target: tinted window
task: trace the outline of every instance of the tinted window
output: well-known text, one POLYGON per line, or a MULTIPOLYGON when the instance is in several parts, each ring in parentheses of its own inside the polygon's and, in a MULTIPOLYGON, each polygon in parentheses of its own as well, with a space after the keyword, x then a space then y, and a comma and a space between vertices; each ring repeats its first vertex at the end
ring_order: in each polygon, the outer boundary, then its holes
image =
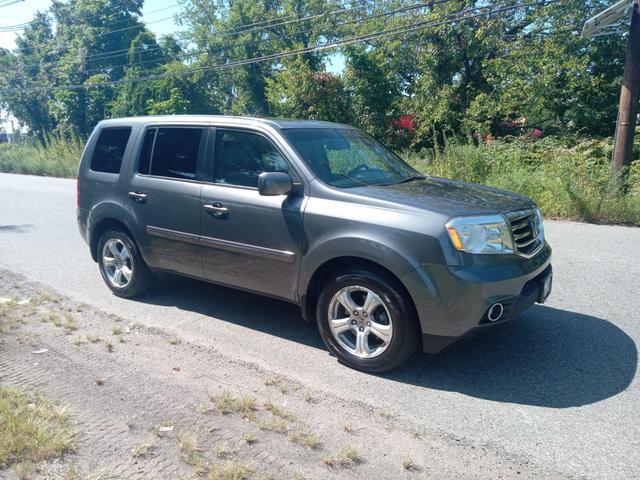
POLYGON ((203 129, 199 128, 159 128, 146 131, 138 167, 139 172, 158 176, 188 179, 195 179, 198 155, 203 129))
POLYGON ((272 143, 263 136, 248 132, 218 129, 216 133, 215 150, 215 182, 252 187, 257 187, 258 176, 263 172, 289 172, 287 163, 272 143))
POLYGON ((138 164, 138 173, 148 174, 151 162, 151 157, 157 129, 153 128, 148 130, 145 135, 142 147, 140 154, 140 158, 138 164))
POLYGON ((106 128, 102 130, 98 138, 93 154, 90 167, 92 171, 111 173, 119 173, 126 146, 131 132, 131 127, 124 127, 120 128, 106 128))

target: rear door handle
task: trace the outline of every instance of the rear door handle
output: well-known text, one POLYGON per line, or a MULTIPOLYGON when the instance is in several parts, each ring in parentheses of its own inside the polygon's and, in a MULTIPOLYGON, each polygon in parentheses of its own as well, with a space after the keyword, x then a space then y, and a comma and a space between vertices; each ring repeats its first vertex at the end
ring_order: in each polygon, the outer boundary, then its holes
POLYGON ((136 191, 134 192, 128 192, 128 196, 135 201, 139 203, 146 203, 148 196, 144 193, 140 191, 136 191))
POLYGON ((226 215, 227 213, 228 215, 229 209, 225 207, 224 207, 218 202, 217 202, 213 204, 204 204, 203 207, 207 212, 217 217, 221 217, 226 215))

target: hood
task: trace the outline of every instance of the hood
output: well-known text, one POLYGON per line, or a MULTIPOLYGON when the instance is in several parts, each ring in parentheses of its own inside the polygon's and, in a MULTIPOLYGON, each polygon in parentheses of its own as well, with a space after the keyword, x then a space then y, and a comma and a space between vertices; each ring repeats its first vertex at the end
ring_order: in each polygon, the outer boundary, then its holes
POLYGON ((433 177, 427 177, 423 180, 414 180, 406 183, 384 186, 376 186, 356 187, 348 190, 353 193, 362 196, 440 213, 447 216, 474 215, 504 213, 536 207, 534 202, 528 197, 508 191, 476 184, 433 177))

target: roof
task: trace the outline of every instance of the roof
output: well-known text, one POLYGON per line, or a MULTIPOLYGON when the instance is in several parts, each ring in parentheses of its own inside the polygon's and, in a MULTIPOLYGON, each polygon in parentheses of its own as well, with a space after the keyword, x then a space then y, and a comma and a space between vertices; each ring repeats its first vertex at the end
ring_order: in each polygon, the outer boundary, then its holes
POLYGON ((244 125, 249 126, 258 124, 273 127, 280 129, 305 128, 353 128, 348 125, 330 122, 311 120, 282 119, 241 116, 215 115, 159 115, 157 116, 145 116, 117 118, 105 120, 99 123, 110 124, 124 124, 158 122, 175 122, 179 123, 183 122, 188 123, 194 122, 207 123, 215 123, 217 122, 236 125, 240 126, 244 125))

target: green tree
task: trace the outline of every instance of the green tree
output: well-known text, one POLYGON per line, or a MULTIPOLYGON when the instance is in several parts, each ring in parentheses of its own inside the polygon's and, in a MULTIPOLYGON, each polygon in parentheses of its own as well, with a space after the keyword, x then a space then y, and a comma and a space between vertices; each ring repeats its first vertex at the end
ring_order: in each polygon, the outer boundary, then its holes
POLYGON ((351 121, 350 98, 345 89, 341 78, 337 75, 321 71, 314 71, 302 57, 295 57, 284 62, 281 69, 273 74, 267 81, 266 93, 269 104, 269 108, 273 115, 280 117, 310 119, 348 123, 351 121))

